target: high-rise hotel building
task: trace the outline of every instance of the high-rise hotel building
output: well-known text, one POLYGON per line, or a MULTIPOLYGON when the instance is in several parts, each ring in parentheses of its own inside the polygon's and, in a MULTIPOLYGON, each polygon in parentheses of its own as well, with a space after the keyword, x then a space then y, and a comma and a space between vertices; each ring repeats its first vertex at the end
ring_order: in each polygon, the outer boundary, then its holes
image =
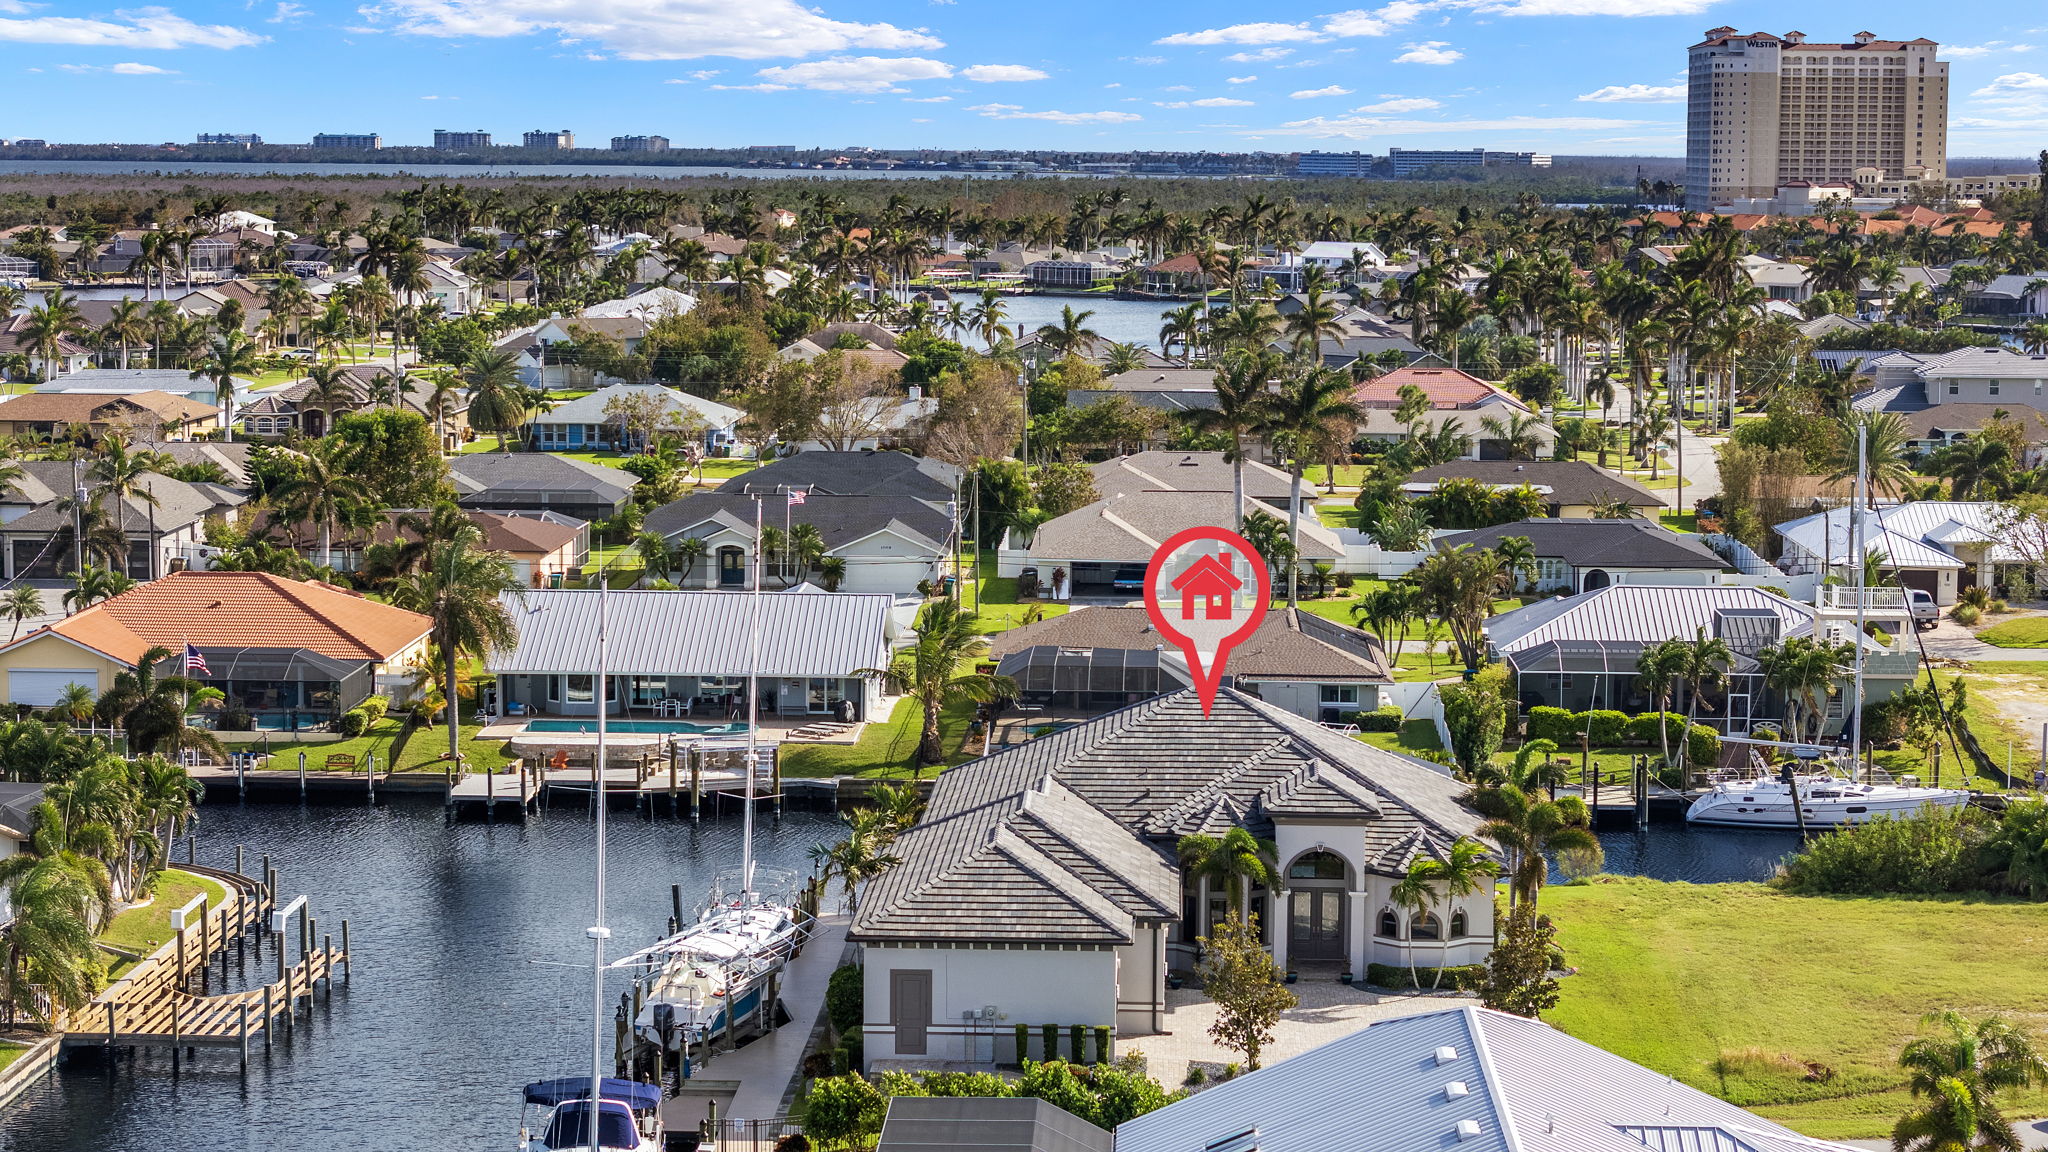
POLYGON ((1721 26, 1689 50, 1686 203, 1699 210, 1737 198, 1768 198, 1789 181, 1851 180, 1859 169, 1877 169, 1892 179, 1945 179, 1948 64, 1935 58, 1939 45, 1932 40, 1886 41, 1861 31, 1849 43, 1811 43, 1803 33, 1745 35, 1721 26))

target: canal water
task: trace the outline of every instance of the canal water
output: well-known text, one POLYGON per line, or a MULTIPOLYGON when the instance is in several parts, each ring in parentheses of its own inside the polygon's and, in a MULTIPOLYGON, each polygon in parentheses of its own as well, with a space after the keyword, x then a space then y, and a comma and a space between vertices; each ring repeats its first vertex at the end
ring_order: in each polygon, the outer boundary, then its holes
MULTIPOLYGON (((1107 340, 1117 343, 1134 343, 1147 348, 1157 348, 1164 313, 1179 305, 1172 301, 1142 300, 1122 300, 1106 297, 1082 297, 1047 295, 1003 297, 1004 323, 1029 335, 1042 325, 1060 322, 1063 308, 1070 307, 1078 314, 1092 312, 1083 325, 1107 340)), ((978 304, 978 294, 962 290, 957 297, 964 307, 972 308, 978 304)), ((978 336, 970 334, 962 338, 977 349, 983 346, 978 336)))
MULTIPOLYGON (((336 991, 267 1062, 257 1051, 245 1084, 232 1051, 202 1051, 173 1074, 170 1054, 144 1050, 109 1063, 87 1052, 35 1086, 0 1117, 0 1152, 105 1152, 138 1148, 363 1152, 510 1149, 518 1131, 520 1085, 546 1076, 588 1074, 590 1046, 590 953, 585 931, 592 918, 592 824, 586 811, 558 805, 538 821, 445 825, 438 803, 401 799, 376 807, 207 804, 201 811, 199 862, 232 867, 234 845, 246 846, 252 872, 261 853, 271 853, 286 898, 305 893, 323 934, 349 919, 357 960, 353 985, 336 991)), ((670 884, 681 883, 689 915, 716 874, 738 869, 740 821, 644 820, 616 811, 609 822, 608 915, 616 955, 658 938, 671 911, 670 884)), ((808 875, 807 848, 839 839, 841 825, 830 813, 790 811, 779 822, 763 819, 755 842, 763 865, 808 875)))
MULTIPOLYGON (((559 806, 537 821, 444 825, 438 804, 401 797, 378 807, 208 804, 199 828, 200 862, 231 867, 235 844, 246 847, 250 870, 269 852, 286 896, 306 894, 323 933, 350 919, 358 976, 265 1060, 257 1053, 245 1084, 230 1051, 204 1051, 174 1072, 169 1054, 147 1050, 109 1062, 87 1051, 38 1084, 0 1118, 0 1152, 82 1152, 150 1148, 261 1152, 295 1147, 337 1152, 508 1148, 517 1130, 519 1085, 537 1078, 579 1074, 588 1067, 590 995, 585 927, 591 922, 592 825, 585 811, 559 806)), ((670 911, 669 884, 681 883, 691 912, 714 876, 735 866, 739 852, 739 820, 691 822, 613 814, 608 912, 617 954, 659 936, 670 911)), ((1790 834, 1693 830, 1659 823, 1646 831, 1603 831, 1608 871, 1698 882, 1763 879, 1796 841, 1790 834)), ((839 838, 841 825, 829 813, 790 810, 779 822, 763 819, 757 845, 764 867, 807 873, 807 848, 839 838)))

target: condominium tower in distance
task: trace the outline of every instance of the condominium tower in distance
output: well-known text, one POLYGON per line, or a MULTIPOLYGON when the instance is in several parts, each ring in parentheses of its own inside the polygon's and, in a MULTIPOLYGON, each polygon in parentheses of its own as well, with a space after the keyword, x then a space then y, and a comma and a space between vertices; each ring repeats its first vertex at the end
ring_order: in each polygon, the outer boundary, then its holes
POLYGON ((1936 58, 1939 44, 1929 39, 1883 40, 1861 31, 1846 43, 1813 43, 1801 32, 1741 34, 1731 27, 1719 27, 1690 49, 1686 182, 1688 207, 1703 209, 1738 199, 1769 198, 1790 181, 1850 181, 1874 168, 1891 180, 1945 180, 1949 66, 1936 58))

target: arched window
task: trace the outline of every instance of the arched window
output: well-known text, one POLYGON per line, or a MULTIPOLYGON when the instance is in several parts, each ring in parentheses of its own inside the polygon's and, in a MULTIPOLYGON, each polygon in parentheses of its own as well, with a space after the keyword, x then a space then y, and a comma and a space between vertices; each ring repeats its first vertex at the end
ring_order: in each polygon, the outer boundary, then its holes
POLYGON ((1344 861, 1334 853, 1322 850, 1314 850, 1299 857, 1289 866, 1288 879, 1323 880, 1344 880, 1346 873, 1344 861))
POLYGON ((1468 920, 1466 912, 1462 909, 1453 913, 1450 922, 1450 935, 1452 939, 1462 938, 1468 935, 1468 920))
POLYGON ((1382 911, 1379 917, 1377 934, 1382 938, 1398 939, 1400 935, 1398 918, 1395 912, 1390 909, 1382 911))
POLYGON ((1433 914, 1425 913, 1412 920, 1410 938, 1414 940, 1441 940, 1441 923, 1433 914))

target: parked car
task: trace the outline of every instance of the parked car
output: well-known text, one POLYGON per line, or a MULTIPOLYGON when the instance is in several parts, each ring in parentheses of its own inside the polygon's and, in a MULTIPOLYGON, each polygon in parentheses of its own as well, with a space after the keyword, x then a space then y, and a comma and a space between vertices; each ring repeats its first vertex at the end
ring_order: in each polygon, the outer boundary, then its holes
POLYGON ((1146 567, 1139 565, 1122 565, 1115 570, 1111 584, 1112 590, 1119 592, 1141 593, 1144 589, 1146 567))
POLYGON ((1934 627, 1940 618, 1940 610, 1933 597, 1929 592, 1919 589, 1906 589, 1908 605, 1913 620, 1918 628, 1923 631, 1934 627))
POLYGON ((290 348, 279 353, 280 358, 295 361, 310 361, 316 358, 315 350, 308 348, 290 348))

